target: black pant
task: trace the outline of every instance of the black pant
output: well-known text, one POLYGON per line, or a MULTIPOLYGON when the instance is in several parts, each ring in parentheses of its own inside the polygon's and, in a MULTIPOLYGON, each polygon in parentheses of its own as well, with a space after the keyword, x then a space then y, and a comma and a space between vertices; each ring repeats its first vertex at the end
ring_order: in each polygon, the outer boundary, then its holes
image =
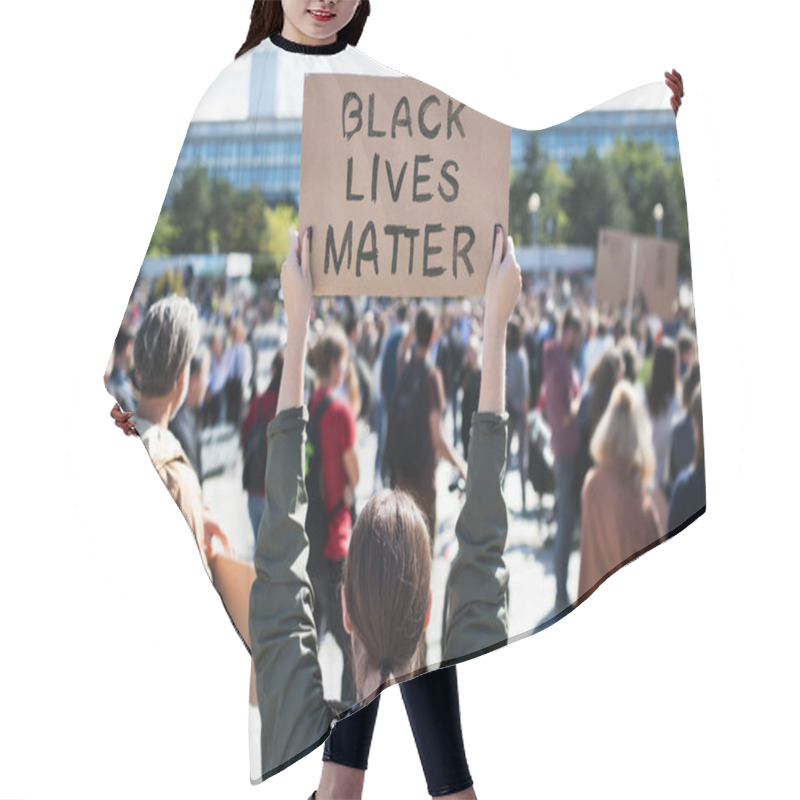
MULTIPOLYGON (((452 666, 423 674, 413 679, 400 682, 400 688, 426 779, 429 794, 434 797, 461 791, 473 785, 466 758, 461 727, 456 668, 452 666)), ((366 771, 370 748, 380 700, 379 695, 366 707, 336 724, 324 745, 323 760, 366 771)))
POLYGON ((344 559, 335 562, 323 557, 318 559, 308 559, 308 573, 315 593, 314 612, 315 625, 320 639, 326 629, 331 631, 342 653, 343 659, 343 667, 340 696, 340 700, 356 702, 356 694, 350 637, 344 627, 340 589, 342 581, 344 559))

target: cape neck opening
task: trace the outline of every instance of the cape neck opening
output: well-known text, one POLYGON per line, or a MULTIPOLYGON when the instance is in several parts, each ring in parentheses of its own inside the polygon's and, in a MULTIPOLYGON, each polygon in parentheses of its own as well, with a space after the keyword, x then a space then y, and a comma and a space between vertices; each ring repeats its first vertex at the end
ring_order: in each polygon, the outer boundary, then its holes
POLYGON ((312 45, 300 44, 283 37, 281 33, 277 32, 270 35, 270 41, 276 46, 284 50, 291 52, 312 55, 332 55, 343 51, 347 46, 347 40, 343 38, 338 39, 334 42, 328 44, 316 45, 312 45))

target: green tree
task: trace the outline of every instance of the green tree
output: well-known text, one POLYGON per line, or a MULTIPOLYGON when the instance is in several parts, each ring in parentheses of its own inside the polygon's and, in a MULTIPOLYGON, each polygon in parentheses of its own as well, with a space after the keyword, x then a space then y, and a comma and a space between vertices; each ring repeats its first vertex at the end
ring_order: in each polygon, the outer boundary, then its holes
POLYGON ((213 197, 212 186, 205 167, 194 166, 188 168, 182 177, 181 187, 173 194, 171 213, 177 233, 172 243, 173 252, 182 253, 207 253, 210 247, 209 236, 213 207, 213 197))
POLYGON ((532 193, 537 192, 542 196, 543 190, 543 177, 546 166, 536 132, 531 132, 526 149, 522 169, 512 171, 509 195, 509 232, 512 236, 516 246, 524 244, 530 244, 532 240, 532 232, 531 217, 528 208, 528 202, 532 193))
POLYGON ((229 182, 221 177, 216 177, 211 184, 211 206, 207 221, 208 229, 208 249, 213 250, 215 243, 219 253, 235 251, 231 244, 237 225, 235 204, 238 193, 229 182))
POLYGON ((266 206, 263 212, 264 226, 259 248, 260 255, 254 259, 252 277, 255 282, 263 282, 268 276, 277 276, 289 249, 289 230, 291 225, 298 226, 298 213, 295 205, 281 203, 274 207, 266 206))
POLYGON ((690 257, 685 190, 680 160, 676 159, 667 164, 660 146, 653 139, 637 142, 618 138, 611 150, 607 159, 610 171, 623 188, 632 218, 630 226, 623 229, 647 235, 656 235, 656 230, 653 212, 656 204, 661 203, 664 212, 662 234, 666 238, 677 240, 679 244, 679 273, 688 276, 690 269, 690 257))
POLYGON ((590 145, 584 157, 572 159, 567 175, 569 183, 563 194, 563 206, 568 218, 568 222, 565 240, 570 244, 596 246, 599 226, 607 226, 628 229, 631 219, 619 184, 610 173, 605 161, 599 157, 594 146, 590 145))
POLYGON ((261 252, 263 241, 267 231, 267 221, 266 212, 268 208, 261 190, 256 186, 244 191, 237 192, 233 200, 233 208, 232 223, 229 233, 229 238, 226 244, 226 252, 243 252, 255 254, 261 252))
POLYGON ((552 220, 552 234, 547 243, 564 243, 569 222, 568 216, 563 205, 564 198, 571 185, 570 179, 560 168, 555 160, 550 160, 546 165, 542 174, 542 180, 540 192, 541 204, 539 215, 539 234, 540 242, 545 242, 548 220, 552 220))
POLYGON ((665 203, 668 183, 666 165, 661 147, 653 139, 637 142, 630 138, 624 139, 620 136, 616 140, 605 160, 611 172, 618 181, 623 191, 632 216, 630 231, 647 235, 655 235, 655 226, 653 210, 657 203, 665 203))
POLYGON ((174 193, 171 208, 163 213, 164 219, 159 221, 163 230, 158 230, 152 247, 158 246, 161 253, 211 253, 215 246, 220 253, 243 252, 255 255, 261 251, 267 226, 265 215, 266 202, 260 189, 255 186, 243 191, 235 189, 226 179, 218 177, 211 181, 204 167, 190 167, 183 176, 180 187, 174 193))
POLYGON ((150 241, 146 255, 149 256, 157 256, 168 255, 174 252, 173 244, 178 234, 178 230, 172 221, 172 212, 168 209, 162 209, 157 221, 156 226, 150 241))
POLYGON ((667 167, 667 184, 666 199, 662 204, 664 208, 663 230, 665 238, 672 238, 679 241, 679 274, 684 277, 689 277, 691 270, 691 260, 685 188, 680 158, 676 158, 667 167))

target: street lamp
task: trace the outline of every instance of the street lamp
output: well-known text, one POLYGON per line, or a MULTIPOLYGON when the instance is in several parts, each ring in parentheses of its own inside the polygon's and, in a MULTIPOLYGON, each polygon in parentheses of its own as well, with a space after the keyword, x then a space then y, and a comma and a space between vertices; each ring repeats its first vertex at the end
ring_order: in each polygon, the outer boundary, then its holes
POLYGON ((664 210, 662 205, 659 201, 653 208, 653 216, 655 221, 656 235, 658 238, 662 238, 663 232, 663 224, 664 210))
POLYGON ((538 244, 538 213, 540 208, 541 202, 540 196, 535 191, 530 197, 528 203, 528 208, 531 215, 532 223, 532 243, 535 248, 538 244))

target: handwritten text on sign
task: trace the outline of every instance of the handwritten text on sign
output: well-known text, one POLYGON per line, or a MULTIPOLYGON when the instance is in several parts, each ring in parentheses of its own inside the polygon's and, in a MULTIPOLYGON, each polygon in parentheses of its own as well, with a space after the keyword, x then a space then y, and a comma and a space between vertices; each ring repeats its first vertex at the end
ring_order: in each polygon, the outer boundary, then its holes
POLYGON ((409 296, 475 296, 483 293, 492 253, 494 224, 499 223, 507 230, 509 192, 510 128, 410 77, 311 74, 305 77, 301 165, 300 230, 313 226, 312 271, 315 294, 347 294, 409 296))

